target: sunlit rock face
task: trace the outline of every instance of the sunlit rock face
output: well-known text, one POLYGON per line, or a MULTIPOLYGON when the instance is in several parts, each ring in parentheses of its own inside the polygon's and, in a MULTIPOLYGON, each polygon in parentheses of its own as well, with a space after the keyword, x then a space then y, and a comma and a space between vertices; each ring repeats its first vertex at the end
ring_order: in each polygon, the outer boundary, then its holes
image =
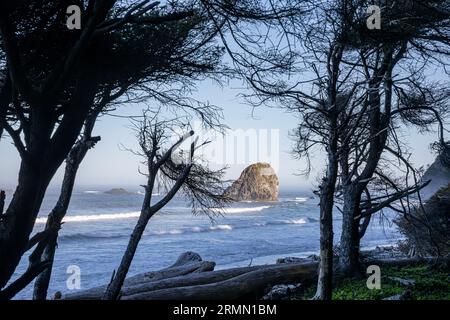
POLYGON ((225 191, 224 195, 235 201, 278 201, 279 185, 279 181, 274 169, 267 163, 257 163, 249 166, 243 171, 238 179, 229 187, 225 191))

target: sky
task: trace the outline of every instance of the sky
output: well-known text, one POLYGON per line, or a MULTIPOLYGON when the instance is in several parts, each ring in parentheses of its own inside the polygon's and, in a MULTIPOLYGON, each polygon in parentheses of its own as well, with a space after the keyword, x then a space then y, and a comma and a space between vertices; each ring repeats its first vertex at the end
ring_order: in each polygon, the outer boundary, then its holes
MULTIPOLYGON (((238 135, 246 134, 250 137, 245 146, 236 142, 229 147, 227 139, 225 149, 217 141, 209 146, 214 150, 224 150, 224 157, 207 151, 205 155, 212 163, 214 167, 229 166, 225 179, 233 180, 237 178, 242 170, 248 165, 257 161, 263 161, 270 162, 278 173, 281 189, 304 189, 316 185, 324 164, 321 153, 316 153, 312 159, 313 169, 309 176, 299 175, 306 166, 306 161, 295 159, 291 153, 293 142, 288 133, 298 125, 298 119, 292 114, 279 109, 264 107, 252 108, 243 101, 239 96, 243 89, 243 85, 237 82, 223 88, 206 81, 199 85, 197 97, 205 101, 222 107, 224 112, 224 122, 231 130, 226 134, 225 139, 238 135), (261 150, 265 145, 271 146, 268 150, 261 150), (247 156, 243 159, 238 159, 244 152, 247 156), (248 156, 256 151, 258 155, 248 156), (253 146, 257 140, 257 147, 253 146)), ((94 131, 94 135, 100 135, 102 139, 95 148, 89 151, 79 170, 76 185, 80 187, 98 186, 111 187, 137 187, 144 183, 145 179, 138 171, 141 159, 123 149, 122 145, 128 148, 137 149, 136 139, 130 127, 130 119, 107 116, 103 116, 99 120, 94 131)), ((12 189, 15 185, 20 162, 16 150, 12 145, 9 137, 5 136, 0 143, 0 188, 12 189)), ((424 136, 417 133, 412 129, 406 128, 403 138, 410 147, 413 154, 412 159, 416 166, 428 165, 433 162, 435 155, 428 146, 435 140, 435 136, 430 135, 424 136)), ((115 114, 120 115, 132 115, 140 114, 144 105, 126 105, 118 108, 115 114)), ((52 182, 52 186, 58 187, 62 178, 61 168, 52 182)))

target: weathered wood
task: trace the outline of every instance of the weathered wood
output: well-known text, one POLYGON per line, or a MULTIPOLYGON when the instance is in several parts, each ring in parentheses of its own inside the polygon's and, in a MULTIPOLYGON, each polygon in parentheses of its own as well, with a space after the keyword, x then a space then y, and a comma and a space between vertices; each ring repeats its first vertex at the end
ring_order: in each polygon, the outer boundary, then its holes
MULTIPOLYGON (((192 252, 182 253, 173 266, 156 271, 148 272, 136 275, 126 279, 124 284, 124 288, 135 285, 141 285, 147 283, 186 275, 192 273, 197 273, 206 272, 214 270, 215 264, 214 262, 202 261, 200 255, 192 252)), ((107 285, 100 286, 74 293, 63 295, 61 299, 78 300, 82 300, 101 299, 101 298, 107 287, 107 285)))
POLYGON ((220 282, 246 273, 264 268, 267 266, 253 266, 255 267, 236 268, 224 270, 199 273, 194 273, 184 276, 177 277, 144 283, 137 285, 127 287, 122 290, 121 296, 123 297, 146 292, 170 288, 190 286, 220 282))
POLYGON ((200 285, 170 288, 147 292, 122 297, 123 300, 199 300, 236 299, 253 294, 255 297, 259 297, 267 287, 284 283, 301 282, 316 277, 318 262, 311 262, 300 264, 280 264, 245 273, 241 275, 223 281, 200 285))

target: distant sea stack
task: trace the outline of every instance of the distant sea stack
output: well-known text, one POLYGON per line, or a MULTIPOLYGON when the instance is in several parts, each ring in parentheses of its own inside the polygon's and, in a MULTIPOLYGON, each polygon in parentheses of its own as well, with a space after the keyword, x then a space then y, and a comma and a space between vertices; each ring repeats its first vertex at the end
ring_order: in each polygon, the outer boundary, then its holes
POLYGON ((129 192, 126 190, 122 188, 114 188, 110 190, 104 192, 105 194, 114 195, 131 195, 134 193, 129 192))
POLYGON ((224 195, 235 201, 278 201, 279 185, 279 181, 274 169, 267 163, 257 163, 249 166, 243 171, 238 179, 229 187, 225 190, 224 195))

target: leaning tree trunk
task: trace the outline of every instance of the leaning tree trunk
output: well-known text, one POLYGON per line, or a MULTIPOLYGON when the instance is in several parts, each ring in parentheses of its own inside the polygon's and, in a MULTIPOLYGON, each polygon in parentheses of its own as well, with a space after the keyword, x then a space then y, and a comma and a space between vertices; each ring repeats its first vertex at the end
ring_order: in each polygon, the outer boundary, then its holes
POLYGON ((33 298, 35 300, 46 300, 53 265, 55 252, 57 244, 58 233, 63 219, 67 212, 68 206, 69 206, 78 169, 85 156, 90 148, 94 147, 96 143, 100 140, 100 137, 92 137, 87 136, 82 138, 73 148, 66 159, 66 164, 65 173, 58 202, 49 215, 46 224, 45 231, 50 232, 46 241, 42 243, 38 244, 38 246, 45 246, 39 261, 45 261, 49 263, 49 267, 37 277, 34 285, 33 298))
POLYGON ((0 221, 0 289, 8 283, 28 246, 28 241, 48 186, 55 173, 69 153, 81 131, 85 119, 95 97, 96 89, 95 77, 91 74, 84 74, 73 98, 57 129, 55 129, 54 116, 51 110, 51 106, 43 105, 33 105, 30 127, 30 136, 26 144, 26 150, 16 145, 22 157, 17 186, 11 201, 5 214, 0 221))
POLYGON ((50 177, 44 177, 32 167, 28 164, 22 163, 19 175, 19 182, 14 194, 4 216, 2 218, 0 228, 0 288, 3 288, 12 276, 22 256, 26 250, 28 243, 28 239, 33 229, 34 224, 48 184, 50 177))
POLYGON ((133 231, 129 241, 125 252, 123 256, 118 269, 113 278, 113 279, 106 289, 103 299, 106 300, 116 300, 119 294, 124 282, 130 266, 136 252, 140 240, 148 222, 151 217, 150 213, 142 214, 141 215, 133 231))

